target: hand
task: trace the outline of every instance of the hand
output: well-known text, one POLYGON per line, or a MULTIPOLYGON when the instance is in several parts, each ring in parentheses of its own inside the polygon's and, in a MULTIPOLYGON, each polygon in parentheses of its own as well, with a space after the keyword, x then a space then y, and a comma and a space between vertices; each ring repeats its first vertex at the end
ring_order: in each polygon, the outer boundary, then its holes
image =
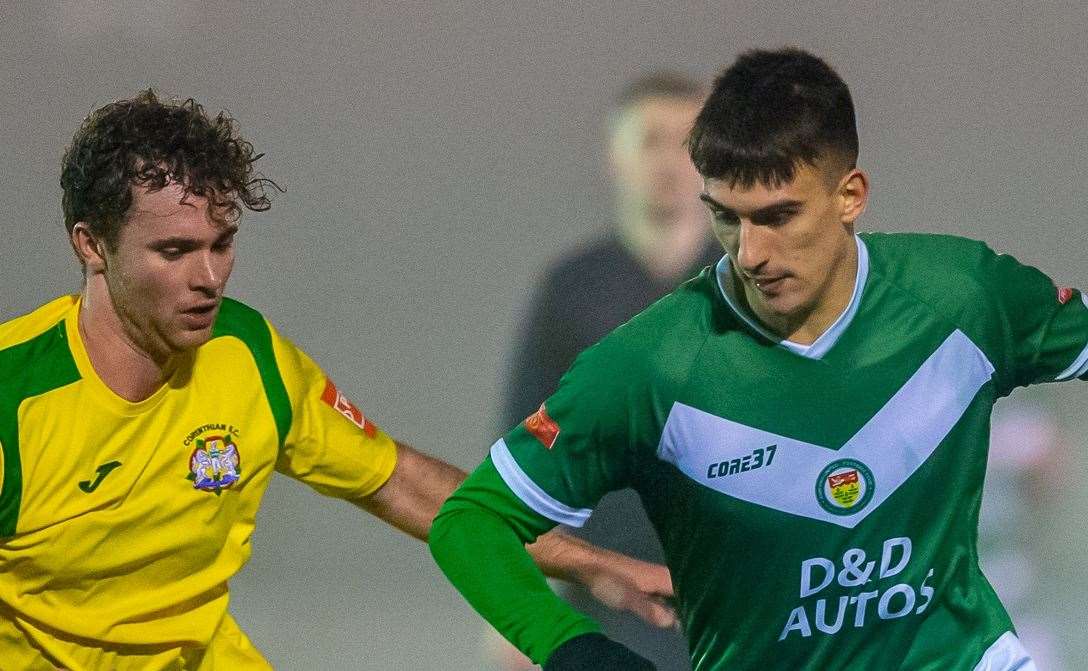
POLYGON ((670 572, 665 566, 639 560, 617 553, 609 553, 609 559, 598 564, 584 576, 582 582, 594 597, 607 606, 616 610, 629 611, 650 624, 662 628, 674 627, 677 623, 676 613, 666 600, 674 596, 670 572))
POLYGON ((543 667, 543 671, 656 671, 655 665, 626 647, 609 639, 598 632, 577 636, 564 642, 552 653, 543 667))
POLYGON ((552 529, 527 548, 540 568, 549 576, 583 585, 601 602, 613 609, 631 612, 652 625, 662 628, 674 627, 677 621, 675 612, 667 602, 674 595, 670 573, 666 567, 632 558, 616 552, 597 547, 557 529, 552 529))

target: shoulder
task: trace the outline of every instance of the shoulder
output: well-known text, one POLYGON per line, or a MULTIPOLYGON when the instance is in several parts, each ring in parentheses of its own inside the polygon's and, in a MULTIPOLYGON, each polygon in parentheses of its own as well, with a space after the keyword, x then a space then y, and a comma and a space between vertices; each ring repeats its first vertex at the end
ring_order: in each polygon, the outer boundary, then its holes
POLYGON ((702 345, 716 327, 718 319, 719 302, 714 294, 716 290, 713 269, 707 267, 697 276, 681 285, 614 330, 597 344, 586 350, 584 356, 597 361, 607 361, 611 367, 624 366, 623 370, 660 373, 664 370, 671 370, 676 373, 685 372, 702 345))
POLYGON ((995 262, 1000 258, 985 242, 952 235, 916 233, 865 233, 860 236, 868 249, 872 271, 913 294, 923 301, 942 304, 985 302, 986 295, 991 291, 995 262))
POLYGON ((78 296, 73 295, 60 297, 43 305, 31 312, 6 322, 0 325, 0 351, 12 348, 32 340, 49 331, 60 323, 76 304, 78 296))
POLYGON ((968 274, 975 273, 996 255, 985 242, 953 235, 920 233, 863 233, 859 235, 866 245, 874 262, 883 266, 891 264, 906 271, 916 271, 927 270, 931 273, 958 274, 968 274))
POLYGON ((77 380, 79 376, 69 345, 65 323, 66 316, 73 315, 79 296, 65 296, 52 301, 25 315, 0 325, 0 379, 5 383, 0 389, 0 397, 11 399, 37 393, 77 380))
POLYGON ((232 338, 248 351, 265 381, 266 385, 274 379, 282 376, 285 367, 291 367, 299 354, 294 345, 280 335, 265 317, 257 310, 235 299, 224 298, 214 326, 211 343, 227 338, 232 338))
POLYGON ((288 389, 298 386, 298 369, 304 365, 302 353, 288 341, 280 336, 259 311, 235 299, 223 298, 213 331, 213 343, 216 339, 232 337, 240 341, 250 353, 260 378, 264 393, 269 403, 279 431, 281 444, 287 434, 292 422, 291 398, 288 389))
POLYGON ((213 331, 213 337, 228 336, 234 336, 244 340, 248 338, 254 338, 258 339, 270 330, 268 322, 259 311, 235 299, 225 297, 222 301, 213 331))
POLYGON ((984 242, 952 235, 905 233, 891 234, 867 233, 861 235, 870 253, 871 265, 878 273, 920 293, 945 297, 947 301, 957 297, 989 303, 1002 298, 1001 294, 1011 289, 1021 289, 1028 283, 1033 291, 1041 286, 1046 290, 1051 284, 1049 278, 1036 268, 1023 264, 1011 255, 997 252, 984 242))
POLYGON ((293 352, 297 348, 287 339, 282 336, 260 311, 238 300, 225 297, 222 301, 213 331, 212 338, 233 337, 243 342, 254 355, 259 357, 263 355, 272 356, 274 351, 285 350, 293 352))

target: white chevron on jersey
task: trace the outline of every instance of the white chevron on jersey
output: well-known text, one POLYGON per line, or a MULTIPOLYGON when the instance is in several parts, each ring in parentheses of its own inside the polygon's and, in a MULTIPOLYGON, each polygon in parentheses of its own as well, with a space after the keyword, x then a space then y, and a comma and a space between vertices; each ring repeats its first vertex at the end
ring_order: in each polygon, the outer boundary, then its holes
POLYGON ((678 402, 671 407, 657 452, 659 458, 672 464, 694 481, 733 497, 783 512, 853 528, 909 479, 937 448, 966 411, 983 385, 990 380, 995 368, 980 349, 962 332, 956 329, 895 394, 853 437, 837 450, 797 440, 728 420, 678 402), (815 492, 821 472, 831 463, 845 458, 860 461, 872 471, 873 499, 851 514, 833 514, 821 507, 815 492), (709 465, 742 458, 771 445, 777 446, 772 464, 722 477, 708 477, 709 465))

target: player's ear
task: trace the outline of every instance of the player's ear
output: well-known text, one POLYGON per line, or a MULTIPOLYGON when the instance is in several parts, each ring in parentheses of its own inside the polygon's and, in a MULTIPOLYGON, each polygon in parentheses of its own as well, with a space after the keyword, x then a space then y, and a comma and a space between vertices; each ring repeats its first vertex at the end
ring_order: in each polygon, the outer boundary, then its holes
POLYGON ((631 164, 635 159, 641 128, 639 115, 633 109, 626 109, 615 114, 609 121, 606 163, 609 173, 609 177, 614 181, 624 181, 631 170, 631 164))
POLYGON ((840 181, 837 193, 840 203, 840 217, 843 224, 853 225, 866 208, 869 192, 869 181, 867 176, 861 169, 853 168, 840 181))
POLYGON ((105 248, 104 242, 93 233, 86 222, 78 222, 73 226, 70 236, 70 242, 77 258, 83 266, 86 272, 95 273, 104 271, 106 267, 105 248))

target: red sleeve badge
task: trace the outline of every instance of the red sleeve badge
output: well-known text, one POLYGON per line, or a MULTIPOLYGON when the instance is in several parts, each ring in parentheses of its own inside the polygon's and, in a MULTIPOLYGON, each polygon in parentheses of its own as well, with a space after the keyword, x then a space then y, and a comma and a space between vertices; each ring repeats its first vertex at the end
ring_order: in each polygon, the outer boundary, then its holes
POLYGON ((553 447, 560 432, 560 428, 558 424, 548 416, 545 404, 542 403, 539 409, 525 420, 524 424, 528 432, 532 435, 549 450, 553 447))
POLYGON ((1068 302, 1074 293, 1074 289, 1067 287, 1063 287, 1057 289, 1057 295, 1059 303, 1063 305, 1068 302))
POLYGON ((376 434, 377 427, 365 417, 361 411, 346 397, 339 391, 331 380, 327 378, 326 385, 321 397, 322 401, 326 403, 364 431, 367 436, 373 438, 376 434))

